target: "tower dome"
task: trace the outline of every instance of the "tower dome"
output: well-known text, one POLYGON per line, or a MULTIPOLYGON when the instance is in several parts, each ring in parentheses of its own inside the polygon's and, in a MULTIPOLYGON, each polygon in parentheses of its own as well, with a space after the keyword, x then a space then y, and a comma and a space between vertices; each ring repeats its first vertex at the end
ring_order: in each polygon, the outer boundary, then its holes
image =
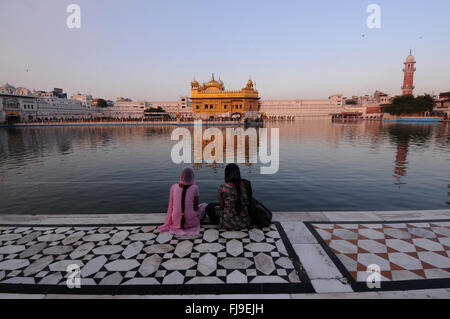
POLYGON ((412 50, 410 48, 410 52, 407 58, 406 59, 406 63, 415 63, 416 61, 415 62, 415 58, 412 54, 412 50))
POLYGON ((411 54, 407 57, 406 62, 409 63, 415 63, 415 57, 411 54))

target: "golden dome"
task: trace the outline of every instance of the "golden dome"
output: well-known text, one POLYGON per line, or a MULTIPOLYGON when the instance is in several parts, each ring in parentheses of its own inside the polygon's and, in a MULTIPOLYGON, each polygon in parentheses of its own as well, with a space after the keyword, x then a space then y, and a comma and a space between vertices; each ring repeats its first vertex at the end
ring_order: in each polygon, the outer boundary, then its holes
POLYGON ((206 84, 206 89, 213 90, 223 90, 223 83, 215 80, 214 76, 214 72, 212 75, 212 79, 206 84))
POLYGON ((194 79, 191 83, 191 87, 194 88, 198 88, 199 87, 199 83, 194 79))

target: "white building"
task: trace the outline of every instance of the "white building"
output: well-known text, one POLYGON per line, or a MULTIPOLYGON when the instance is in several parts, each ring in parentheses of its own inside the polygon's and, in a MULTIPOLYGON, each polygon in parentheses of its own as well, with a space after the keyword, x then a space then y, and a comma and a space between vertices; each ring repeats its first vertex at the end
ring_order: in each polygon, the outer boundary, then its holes
POLYGON ((90 119, 100 117, 102 114, 102 112, 96 108, 86 106, 80 101, 69 99, 65 99, 53 97, 36 97, 38 111, 37 116, 38 119, 54 119, 58 120, 63 119, 63 120, 70 119, 90 119))
POLYGON ((92 95, 88 94, 82 94, 78 92, 71 97, 72 100, 80 101, 84 107, 88 108, 88 109, 92 107, 92 103, 93 99, 92 95))
POLYGON ((37 116, 37 108, 36 101, 35 97, 29 96, 23 96, 11 94, 6 94, 0 93, 0 123, 4 123, 8 121, 35 120, 37 116))
POLYGON ((328 99, 293 100, 262 100, 260 112, 268 117, 284 117, 288 116, 296 118, 321 117, 330 117, 330 114, 340 112, 345 107, 345 98, 342 94, 331 95, 328 99))
POLYGON ((23 120, 35 120, 37 113, 37 109, 36 100, 31 91, 25 88, 21 87, 17 88, 7 83, 0 87, 0 123, 4 123, 10 120, 16 121, 23 120))
POLYGON ((166 111, 170 116, 175 117, 179 116, 185 118, 192 118, 193 116, 191 99, 187 96, 181 96, 178 101, 153 101, 151 107, 156 108, 160 107, 166 111))
POLYGON ((114 107, 109 107, 103 110, 104 117, 116 118, 133 119, 140 119, 144 117, 144 113, 146 109, 148 109, 151 105, 151 103, 144 101, 132 101, 131 99, 119 98, 114 102, 114 107))
POLYGON ((56 96, 66 96, 61 89, 56 89, 50 93, 43 91, 34 91, 35 95, 29 90, 25 88, 15 88, 7 83, 0 87, 1 110, 0 113, 0 122, 16 121, 50 120, 73 119, 78 119, 82 118, 87 119, 93 118, 101 116, 101 112, 96 108, 91 107, 89 103, 84 103, 81 101, 58 97, 56 96))

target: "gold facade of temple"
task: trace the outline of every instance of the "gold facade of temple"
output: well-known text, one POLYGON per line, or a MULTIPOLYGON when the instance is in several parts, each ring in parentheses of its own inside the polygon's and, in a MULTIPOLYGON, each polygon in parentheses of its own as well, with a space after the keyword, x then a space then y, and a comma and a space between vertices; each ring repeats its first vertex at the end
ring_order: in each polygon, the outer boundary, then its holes
POLYGON ((229 117, 238 116, 242 118, 245 117, 251 117, 258 113, 260 108, 259 95, 251 79, 247 83, 246 87, 238 91, 226 91, 222 80, 216 81, 213 73, 211 81, 205 84, 201 85, 195 80, 191 82, 191 97, 193 112, 197 116, 210 118, 213 117, 229 117))

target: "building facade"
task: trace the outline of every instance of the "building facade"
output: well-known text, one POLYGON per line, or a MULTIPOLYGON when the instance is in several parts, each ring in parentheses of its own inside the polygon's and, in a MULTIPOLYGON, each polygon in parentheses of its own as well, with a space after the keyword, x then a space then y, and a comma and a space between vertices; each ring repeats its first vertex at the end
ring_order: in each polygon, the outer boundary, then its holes
POLYGON ((211 79, 208 83, 201 85, 195 80, 191 82, 191 100, 194 117, 204 119, 235 117, 252 119, 258 116, 260 108, 260 100, 258 92, 255 88, 251 78, 247 83, 246 87, 240 90, 225 90, 224 84, 221 80, 216 81, 213 74, 211 79))
POLYGON ((193 118, 192 105, 191 99, 187 96, 181 96, 178 101, 151 101, 151 107, 156 108, 160 107, 168 114, 173 118, 180 118, 191 119, 193 118))
POLYGON ((67 99, 67 93, 64 93, 62 88, 54 88, 53 91, 48 92, 46 91, 38 91, 34 90, 33 93, 33 95, 43 97, 54 97, 62 99, 67 99))
POLYGON ((295 100, 262 100, 260 111, 265 117, 272 118, 289 117, 298 118, 331 117, 332 114, 338 113, 344 110, 345 102, 345 97, 340 94, 335 94, 326 99, 295 100))
POLYGON ((45 120, 89 119, 101 116, 101 112, 95 108, 91 107, 88 103, 84 103, 80 100, 66 99, 66 93, 63 93, 62 89, 55 89, 51 92, 39 91, 31 91, 25 88, 20 87, 16 88, 8 84, 0 86, 0 97, 1 103, 0 122, 11 122, 45 120))
POLYGON ((151 103, 144 101, 134 101, 130 99, 119 97, 114 103, 114 107, 108 107, 103 110, 104 117, 116 118, 129 119, 140 119, 144 118, 144 114, 145 110, 151 106, 151 103))
POLYGON ((444 93, 440 93, 439 98, 435 101, 436 105, 435 109, 434 110, 442 113, 445 114, 447 119, 450 119, 450 92, 442 92, 444 93))
POLYGON ((92 103, 93 99, 92 95, 88 94, 82 94, 78 92, 71 97, 72 100, 80 101, 84 107, 88 108, 89 110, 92 106, 92 103))
POLYGON ((23 120, 32 120, 36 119, 37 115, 37 110, 36 99, 32 96, 24 96, 12 94, 6 94, 0 93, 0 123, 11 122, 17 122, 23 120))
POLYGON ((62 98, 52 97, 36 97, 37 113, 36 120, 65 120, 88 119, 97 118, 102 116, 101 110, 93 107, 86 107, 82 102, 75 100, 62 98))

